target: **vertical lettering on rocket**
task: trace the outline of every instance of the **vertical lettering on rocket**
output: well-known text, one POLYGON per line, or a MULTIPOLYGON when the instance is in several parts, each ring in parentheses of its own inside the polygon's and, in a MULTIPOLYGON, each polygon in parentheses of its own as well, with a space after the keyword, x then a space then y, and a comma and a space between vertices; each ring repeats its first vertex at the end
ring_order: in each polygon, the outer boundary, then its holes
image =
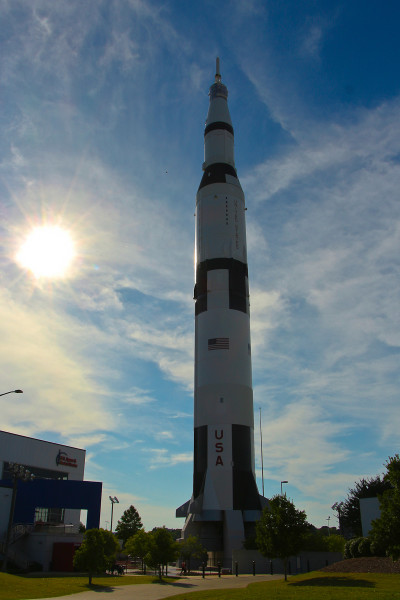
MULTIPOLYGON (((223 443, 221 442, 217 442, 215 445, 215 449, 217 453, 222 453, 224 449, 223 447, 223 443)), ((219 440, 223 439, 223 431, 222 429, 220 430, 215 430, 215 439, 219 440)), ((222 457, 221 455, 218 455, 216 461, 216 466, 220 465, 223 466, 223 462, 222 457)))

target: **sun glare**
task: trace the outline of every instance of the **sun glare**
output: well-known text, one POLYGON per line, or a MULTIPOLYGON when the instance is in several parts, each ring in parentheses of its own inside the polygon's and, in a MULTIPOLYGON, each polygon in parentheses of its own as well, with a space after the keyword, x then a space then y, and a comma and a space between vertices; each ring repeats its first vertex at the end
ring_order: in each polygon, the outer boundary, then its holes
POLYGON ((74 245, 70 235, 67 231, 58 226, 44 226, 35 228, 30 234, 17 255, 17 260, 20 265, 30 270, 36 278, 55 278, 65 276, 70 266, 75 255, 74 245))

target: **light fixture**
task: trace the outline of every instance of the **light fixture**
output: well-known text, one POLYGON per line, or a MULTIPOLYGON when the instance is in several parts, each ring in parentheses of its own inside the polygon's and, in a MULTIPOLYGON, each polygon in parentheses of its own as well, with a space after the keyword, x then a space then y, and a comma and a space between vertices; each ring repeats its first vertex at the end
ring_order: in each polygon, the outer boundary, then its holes
POLYGON ((118 497, 114 496, 115 497, 109 496, 109 498, 111 502, 112 507, 111 510, 111 519, 110 530, 112 533, 113 512, 113 507, 115 503, 119 503, 118 497))

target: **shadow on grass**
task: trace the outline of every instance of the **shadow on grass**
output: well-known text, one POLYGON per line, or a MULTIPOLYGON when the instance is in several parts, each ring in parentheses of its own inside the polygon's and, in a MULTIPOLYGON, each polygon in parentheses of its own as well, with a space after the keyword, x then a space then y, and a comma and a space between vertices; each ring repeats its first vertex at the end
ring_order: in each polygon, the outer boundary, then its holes
POLYGON ((100 592, 104 593, 105 592, 114 592, 117 588, 112 586, 108 586, 100 584, 93 583, 91 584, 87 583, 84 587, 86 587, 88 591, 100 592))
POLYGON ((295 582, 289 582, 288 586, 304 587, 308 586, 331 587, 360 587, 371 588, 375 587, 375 583, 364 579, 355 579, 347 577, 339 576, 333 577, 317 577, 306 580, 295 582))
POLYGON ((172 577, 170 581, 164 579, 160 580, 159 578, 155 578, 151 583, 174 587, 179 588, 187 589, 190 588, 195 587, 194 584, 188 582, 184 582, 177 580, 173 578, 172 577))
MULTIPOLYGON (((164 586, 169 586, 172 588, 182 589, 184 591, 189 589, 195 587, 193 583, 179 581, 175 578, 171 578, 171 580, 165 579, 160 579, 156 577, 148 583, 143 585, 157 584, 164 586)), ((100 592, 113 592, 122 586, 116 586, 92 583, 90 586, 88 582, 84 587, 89 591, 100 592)))

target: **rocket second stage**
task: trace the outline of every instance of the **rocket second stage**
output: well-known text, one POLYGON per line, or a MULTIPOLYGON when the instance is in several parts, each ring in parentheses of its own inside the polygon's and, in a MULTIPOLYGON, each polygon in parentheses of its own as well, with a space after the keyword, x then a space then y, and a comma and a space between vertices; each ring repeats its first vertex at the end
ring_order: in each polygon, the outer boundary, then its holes
MULTIPOLYGON (((234 545, 234 537, 241 537, 240 544, 245 538, 245 520, 253 521, 260 516, 261 504, 254 475, 254 435, 248 277, 244 195, 236 172, 234 160, 234 133, 227 103, 228 91, 222 83, 217 58, 217 72, 214 83, 210 88, 210 102, 204 137, 205 148, 204 173, 196 196, 196 275, 194 292, 195 306, 194 459, 193 494, 191 501, 177 510, 177 516, 187 516, 184 532, 192 535, 194 522, 224 521, 223 547, 225 558, 234 545), (229 532, 230 522, 236 533, 229 532)), ((204 536, 200 534, 206 547, 204 536)))

